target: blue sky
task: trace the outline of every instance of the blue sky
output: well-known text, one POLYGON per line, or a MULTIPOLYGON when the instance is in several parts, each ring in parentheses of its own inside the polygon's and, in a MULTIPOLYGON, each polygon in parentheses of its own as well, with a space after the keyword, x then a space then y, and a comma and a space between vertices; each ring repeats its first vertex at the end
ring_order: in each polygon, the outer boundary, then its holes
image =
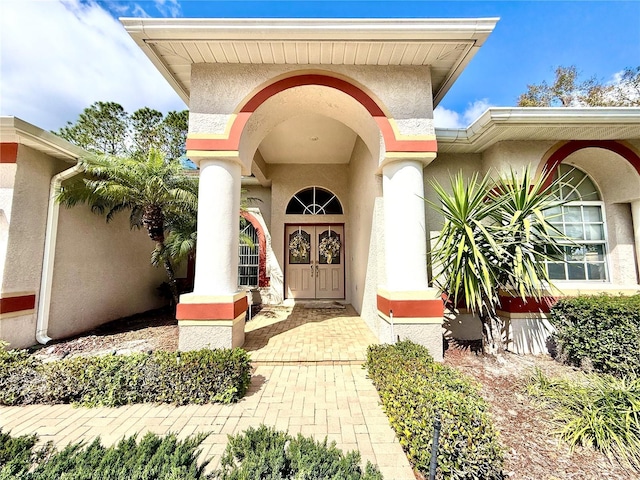
POLYGON ((46 129, 58 129, 68 121, 74 121, 82 109, 99 100, 120 102, 129 112, 146 105, 164 111, 186 108, 116 20, 121 16, 180 17, 315 17, 428 18, 501 17, 496 29, 440 104, 437 117, 440 126, 466 126, 489 106, 513 106, 528 84, 553 79, 553 69, 559 65, 576 65, 585 77, 595 76, 606 82, 613 81, 615 74, 626 68, 640 65, 640 1, 579 1, 565 2, 545 1, 452 2, 421 1, 212 1, 147 0, 143 1, 77 0, 0 0, 0 114, 17 116, 46 129))

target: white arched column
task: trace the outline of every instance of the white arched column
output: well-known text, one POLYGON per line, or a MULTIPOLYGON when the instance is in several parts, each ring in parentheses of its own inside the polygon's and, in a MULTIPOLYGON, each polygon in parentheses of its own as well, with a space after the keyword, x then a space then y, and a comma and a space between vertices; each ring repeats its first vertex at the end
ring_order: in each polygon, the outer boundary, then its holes
POLYGON ((637 266, 638 282, 640 283, 640 199, 636 199, 631 202, 632 221, 633 225, 634 238, 636 258, 637 266))
POLYGON ((406 338, 426 346, 436 360, 441 360, 443 352, 442 335, 442 325, 444 313, 443 303, 437 290, 428 287, 427 258, 427 229, 425 223, 424 181, 423 174, 424 166, 435 158, 435 152, 426 152, 418 154, 398 154, 394 157, 387 157, 380 170, 383 177, 384 225, 386 284, 379 287, 377 301, 378 314, 386 331, 386 336, 380 340, 393 342, 406 338))
POLYGON ((193 158, 200 168, 198 211, 198 229, 194 289, 193 293, 182 295, 176 312, 179 323, 179 350, 191 350, 205 348, 230 348, 244 344, 244 321, 247 304, 246 294, 237 287, 240 197, 241 183, 241 166, 237 156, 193 158))

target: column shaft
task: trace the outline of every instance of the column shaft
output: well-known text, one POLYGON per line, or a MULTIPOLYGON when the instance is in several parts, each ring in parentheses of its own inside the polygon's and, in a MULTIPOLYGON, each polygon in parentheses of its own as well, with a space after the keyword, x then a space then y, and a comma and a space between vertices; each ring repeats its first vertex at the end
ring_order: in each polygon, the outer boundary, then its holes
POLYGON ((427 273, 425 211, 423 173, 423 163, 416 160, 401 160, 383 166, 383 189, 384 201, 387 289, 391 291, 410 291, 423 290, 428 287, 427 273))
POLYGON ((200 175, 198 213, 198 226, 194 294, 201 295, 228 295, 237 291, 239 224, 241 177, 241 167, 237 162, 220 159, 203 159, 200 163, 200 175))

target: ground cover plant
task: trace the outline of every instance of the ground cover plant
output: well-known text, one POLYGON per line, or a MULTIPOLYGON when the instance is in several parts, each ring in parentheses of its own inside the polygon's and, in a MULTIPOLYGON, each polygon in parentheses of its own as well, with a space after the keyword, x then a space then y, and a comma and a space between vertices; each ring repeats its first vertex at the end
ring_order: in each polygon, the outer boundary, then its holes
POLYGON ((77 443, 69 445, 60 451, 53 450, 50 443, 40 448, 36 444, 37 436, 12 437, 0 430, 0 480, 16 479, 25 480, 57 480, 61 478, 89 480, 139 480, 148 479, 171 480, 194 480, 212 478, 204 473, 208 462, 198 463, 199 447, 207 435, 193 436, 181 441, 172 434, 162 437, 149 432, 138 442, 135 436, 124 439, 110 447, 104 447, 98 438, 89 444, 77 443))
POLYGON ((618 376, 640 374, 640 294, 629 296, 611 296, 603 294, 595 296, 581 296, 561 299, 551 308, 550 321, 556 329, 555 338, 558 345, 558 358, 568 364, 618 376))
POLYGON ((368 461, 364 471, 360 466, 360 454, 356 450, 345 454, 335 446, 335 441, 328 444, 326 439, 320 442, 299 434, 295 437, 263 425, 255 429, 251 428, 238 435, 229 437, 229 442, 221 460, 221 468, 217 473, 219 480, 265 479, 270 480, 336 479, 343 480, 382 480, 382 476, 376 467, 368 461))
POLYGON ((80 357, 44 363, 23 351, 6 351, 0 347, 0 405, 7 405, 75 403, 85 406, 116 406, 135 403, 153 402, 178 404, 231 403, 241 398, 249 387, 251 366, 248 354, 242 349, 203 350, 177 353, 160 351, 127 355, 112 355, 89 357, 80 357))
POLYGON ((435 362, 425 348, 407 340, 393 345, 373 345, 369 347, 366 364, 369 376, 378 390, 386 413, 410 461, 421 474, 428 476, 435 414, 439 413, 442 422, 437 463, 437 478, 457 480, 481 478, 487 480, 504 478, 502 471, 503 459, 501 448, 497 440, 497 434, 488 415, 488 407, 478 392, 478 387, 469 379, 454 369, 435 362))
POLYGON ((620 379, 609 375, 595 374, 584 374, 578 379, 550 378, 537 369, 528 385, 528 393, 544 405, 552 408, 558 427, 556 432, 572 449, 578 446, 591 446, 602 452, 612 461, 619 461, 624 465, 636 468, 640 465, 640 379, 620 379))

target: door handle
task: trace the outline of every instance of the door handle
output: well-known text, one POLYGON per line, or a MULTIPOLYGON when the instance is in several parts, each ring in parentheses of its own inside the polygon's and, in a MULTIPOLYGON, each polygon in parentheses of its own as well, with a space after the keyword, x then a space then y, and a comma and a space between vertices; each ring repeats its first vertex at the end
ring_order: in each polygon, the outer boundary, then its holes
POLYGON ((319 269, 318 265, 315 266, 316 270, 316 277, 320 276, 319 275, 319 269))
POLYGON ((314 266, 312 263, 310 266, 311 273, 310 271, 310 276, 313 277, 314 275, 314 266))

